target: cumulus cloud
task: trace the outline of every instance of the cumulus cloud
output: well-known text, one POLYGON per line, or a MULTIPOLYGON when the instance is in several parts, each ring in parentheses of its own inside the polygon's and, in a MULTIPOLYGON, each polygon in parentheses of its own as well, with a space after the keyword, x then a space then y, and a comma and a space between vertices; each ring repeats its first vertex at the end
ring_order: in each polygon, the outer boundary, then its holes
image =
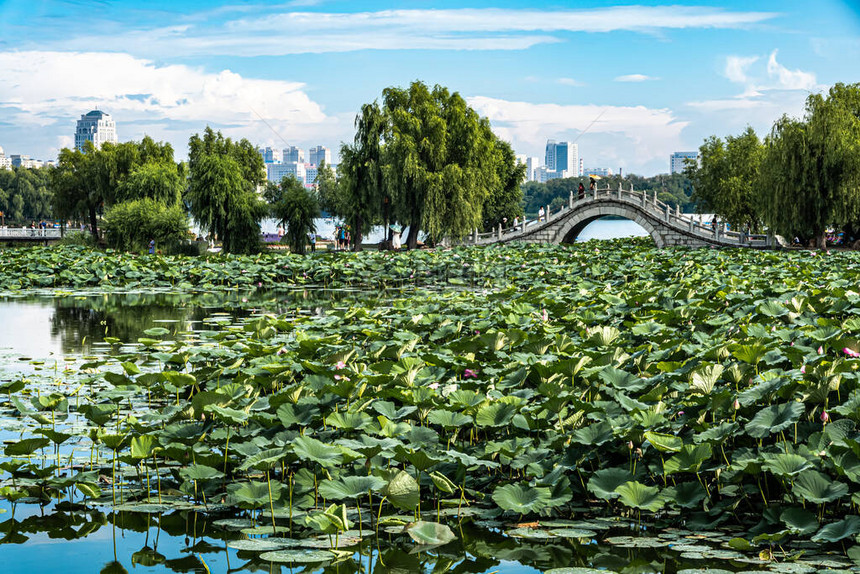
POLYGON ((389 10, 370 12, 301 12, 282 5, 273 7, 259 6, 252 17, 247 10, 235 10, 236 14, 211 13, 205 18, 198 13, 187 16, 184 22, 122 31, 121 35, 113 37, 106 31, 61 39, 63 46, 81 50, 93 45, 119 45, 136 53, 152 55, 215 55, 222 54, 251 56, 354 51, 359 50, 443 49, 448 50, 522 50, 535 45, 560 41, 562 33, 604 33, 622 30, 649 33, 678 29, 703 28, 743 28, 771 19, 777 15, 769 12, 735 11, 709 7, 659 6, 623 6, 581 10, 518 10, 494 8, 477 9, 389 10))
POLYGON ((809 90, 815 87, 816 83, 816 78, 815 74, 799 70, 790 70, 776 61, 777 50, 774 50, 770 55, 767 65, 767 71, 770 78, 776 81, 776 87, 783 89, 796 90, 809 90))
POLYGON ((757 56, 747 57, 735 56, 731 56, 727 57, 724 75, 731 81, 737 83, 744 83, 748 81, 746 70, 760 58, 757 56))
POLYGON ((665 172, 668 155, 682 147, 681 132, 688 123, 678 120, 671 110, 631 106, 565 105, 511 101, 480 96, 468 98, 468 102, 481 114, 489 118, 496 133, 513 144, 514 148, 529 155, 541 155, 548 137, 560 140, 577 141, 581 156, 591 165, 621 166, 640 173, 665 172))
POLYGON ((659 78, 641 74, 630 74, 628 75, 624 75, 614 78, 614 81, 619 82, 643 82, 651 80, 655 80, 659 78))
POLYGON ((301 141, 311 137, 322 137, 336 129, 340 120, 326 115, 320 106, 307 96, 303 83, 246 78, 227 69, 213 74, 186 65, 161 65, 123 53, 30 51, 26 52, 0 52, 0 67, 4 72, 4 81, 0 83, 0 109, 9 122, 20 127, 37 127, 46 131, 56 130, 55 140, 62 146, 70 141, 63 135, 73 131, 74 120, 94 107, 108 111, 117 122, 121 140, 138 139, 146 133, 172 142, 179 155, 184 153, 189 135, 209 125, 220 128, 226 134, 262 142, 279 139, 259 117, 263 116, 276 131, 292 141, 301 141))

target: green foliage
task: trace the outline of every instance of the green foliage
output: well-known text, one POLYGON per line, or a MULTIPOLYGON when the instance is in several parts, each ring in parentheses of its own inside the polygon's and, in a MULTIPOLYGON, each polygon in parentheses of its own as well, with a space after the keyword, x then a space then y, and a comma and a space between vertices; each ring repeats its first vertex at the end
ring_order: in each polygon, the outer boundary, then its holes
POLYGON ((4 219, 7 226, 29 225, 33 221, 39 221, 45 219, 50 219, 53 215, 52 207, 53 195, 50 189, 50 178, 53 168, 48 167, 36 169, 22 168, 0 169, 0 209, 4 214, 4 219))
POLYGON ((177 194, 182 185, 182 171, 173 161, 173 150, 169 144, 156 143, 146 135, 141 142, 105 143, 97 150, 91 142, 86 142, 83 151, 64 148, 60 151, 57 168, 51 171, 51 187, 53 194, 55 216, 62 218, 84 218, 88 220, 93 236, 98 237, 98 216, 115 203, 148 197, 164 201, 168 204, 176 204, 177 194))
POLYGON ((803 239, 815 238, 819 246, 824 246, 824 231, 831 225, 847 229, 852 236, 860 227, 860 84, 847 85, 839 83, 832 87, 827 95, 812 94, 807 99, 804 119, 800 120, 784 116, 776 122, 765 144, 761 183, 764 221, 777 233, 803 239))
POLYGON ((250 253, 259 249, 260 237, 259 223, 268 211, 264 202, 258 197, 256 189, 265 183, 265 174, 262 158, 251 143, 244 139, 236 143, 207 127, 202 138, 196 134, 191 137, 189 143, 189 185, 185 198, 192 216, 205 231, 215 235, 222 242, 223 250, 229 253, 250 253))
POLYGON ((169 249, 187 239, 188 225, 186 215, 179 204, 166 205, 155 199, 146 198, 117 203, 106 211, 104 222, 105 238, 109 246, 124 250, 142 252, 147 249, 150 241, 154 240, 158 249, 169 249))
POLYGON ((285 238, 293 253, 305 254, 308 240, 308 234, 316 231, 314 219, 320 216, 319 202, 313 192, 307 190, 299 179, 292 176, 286 176, 281 182, 279 186, 269 185, 266 191, 266 199, 269 203, 272 215, 285 226, 285 238))
POLYGON ((523 193, 521 184, 525 176, 526 165, 517 163, 515 153, 508 142, 497 140, 496 145, 497 162, 496 162, 499 185, 491 187, 482 209, 482 231, 489 231, 497 228, 500 223, 505 227, 511 226, 515 218, 521 218, 524 212, 522 207, 523 193))
POLYGON ((724 143, 722 139, 712 136, 707 139, 699 149, 699 165, 689 161, 685 173, 693 185, 692 199, 698 204, 700 212, 713 213, 737 228, 747 228, 754 233, 760 231, 761 223, 761 211, 758 204, 760 192, 758 184, 763 155, 762 144, 752 128, 748 127, 743 133, 737 136, 728 136, 724 143))

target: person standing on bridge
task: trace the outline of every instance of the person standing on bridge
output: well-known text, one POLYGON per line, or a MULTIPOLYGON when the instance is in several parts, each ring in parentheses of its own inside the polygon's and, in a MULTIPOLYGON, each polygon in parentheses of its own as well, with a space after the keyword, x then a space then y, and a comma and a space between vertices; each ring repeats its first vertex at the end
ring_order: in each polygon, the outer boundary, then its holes
POLYGON ((149 246, 149 254, 154 254, 155 252, 155 243, 154 239, 150 241, 149 246))
POLYGON ((596 182, 594 178, 592 178, 594 177, 590 178, 590 182, 589 189, 590 191, 594 191, 596 186, 596 182))
POLYGON ((539 223, 540 221, 541 223, 544 219, 545 211, 544 212, 544 207, 540 207, 538 214, 539 223))
POLYGON ((582 182, 580 181, 578 188, 578 199, 584 199, 585 195, 585 188, 582 182))

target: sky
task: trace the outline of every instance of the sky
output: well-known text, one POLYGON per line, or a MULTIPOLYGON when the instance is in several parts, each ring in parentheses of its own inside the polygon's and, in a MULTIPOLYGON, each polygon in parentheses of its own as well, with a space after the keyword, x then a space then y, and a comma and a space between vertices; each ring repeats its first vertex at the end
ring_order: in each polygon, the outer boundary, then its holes
POLYGON ((706 1, 686 4, 649 1, 627 4, 597 0, 535 3, 463 0, 397 2, 302 0, 275 2, 200 0, 0 0, 0 145, 6 152, 50 161, 62 147, 72 147, 76 119, 96 107, 114 116, 120 141, 139 140, 145 135, 173 144, 177 159, 186 159, 188 138, 208 126, 263 147, 324 145, 334 150, 354 137, 354 118, 362 104, 381 99, 383 88, 421 81, 460 93, 518 153, 543 159, 547 139, 576 142, 586 167, 604 167, 647 176, 668 172, 671 152, 696 150, 706 137, 737 134, 750 125, 763 137, 781 115, 801 116, 807 95, 827 91, 835 82, 860 83, 860 2, 852 0, 706 1))

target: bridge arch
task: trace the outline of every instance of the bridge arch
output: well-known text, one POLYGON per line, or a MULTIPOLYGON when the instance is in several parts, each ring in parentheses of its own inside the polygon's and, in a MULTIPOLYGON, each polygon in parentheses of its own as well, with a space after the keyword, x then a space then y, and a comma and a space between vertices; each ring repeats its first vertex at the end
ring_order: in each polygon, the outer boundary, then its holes
POLYGON ((608 216, 617 216, 634 222, 641 226, 653 240, 657 248, 663 248, 665 244, 663 236, 648 218, 639 210, 631 206, 617 204, 611 205, 592 203, 574 210, 554 232, 553 243, 573 243, 579 235, 590 223, 608 216))

